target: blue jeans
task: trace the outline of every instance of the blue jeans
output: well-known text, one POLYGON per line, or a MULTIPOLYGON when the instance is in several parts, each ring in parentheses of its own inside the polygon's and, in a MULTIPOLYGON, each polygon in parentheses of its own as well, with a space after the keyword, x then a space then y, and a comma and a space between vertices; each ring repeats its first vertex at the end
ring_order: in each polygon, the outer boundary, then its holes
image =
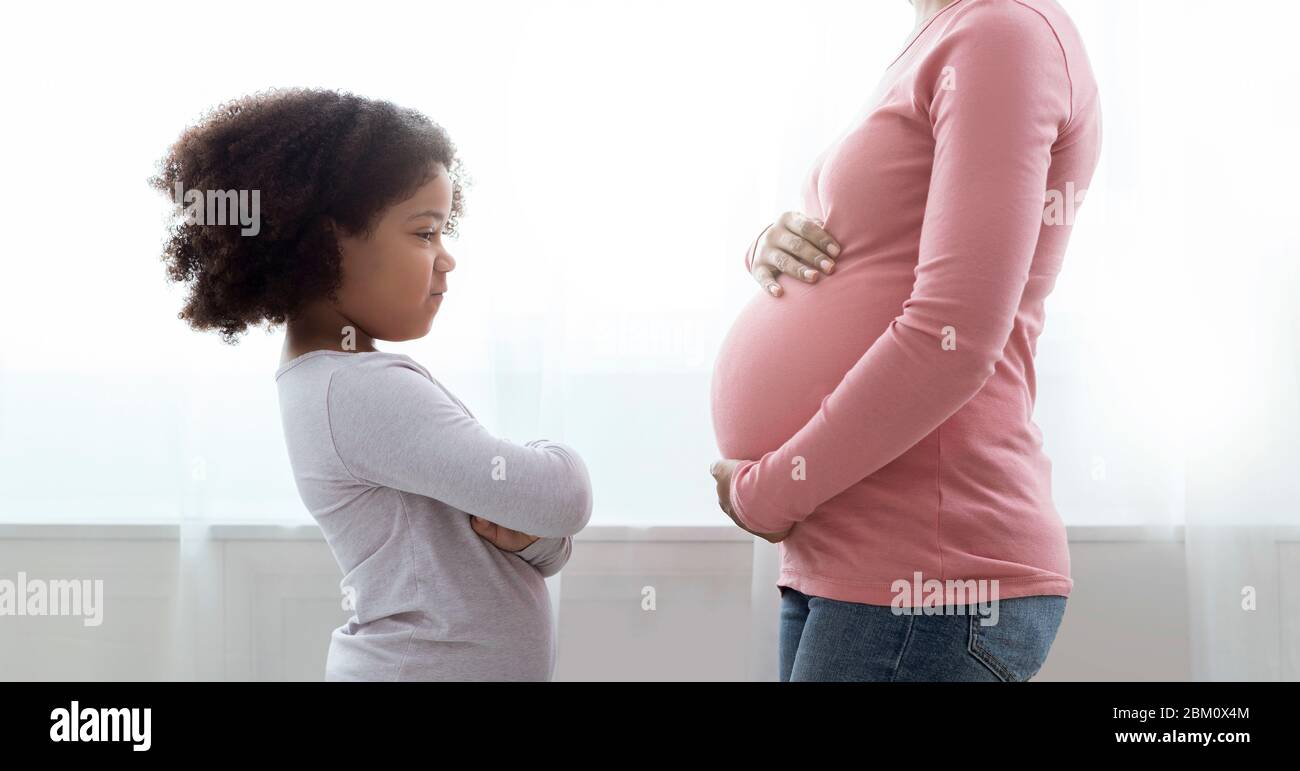
POLYGON ((1026 681, 1039 671, 1054 640, 1065 609, 1066 596, 1048 595, 1004 599, 996 602, 997 616, 981 616, 980 605, 946 606, 943 614, 899 613, 893 607, 855 603, 808 595, 781 585, 779 657, 780 681, 1026 681), (984 617, 997 622, 990 625, 980 623, 984 617))

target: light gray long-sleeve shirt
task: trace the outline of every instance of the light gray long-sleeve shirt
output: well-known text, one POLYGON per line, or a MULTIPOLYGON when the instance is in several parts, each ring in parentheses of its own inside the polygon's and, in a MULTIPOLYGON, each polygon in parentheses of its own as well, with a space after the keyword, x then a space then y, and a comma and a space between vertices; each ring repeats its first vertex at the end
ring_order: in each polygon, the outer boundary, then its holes
POLYGON ((276 374, 285 439, 299 494, 320 528, 344 575, 339 588, 355 614, 332 634, 326 666, 326 680, 550 680, 555 662, 555 638, 545 577, 558 572, 571 554, 571 537, 588 523, 592 508, 591 483, 584 463, 571 447, 544 439, 519 445, 492 435, 455 396, 409 356, 384 352, 353 353, 322 350, 305 354, 281 365, 276 374), (541 538, 518 553, 502 550, 473 531, 470 514, 541 538))

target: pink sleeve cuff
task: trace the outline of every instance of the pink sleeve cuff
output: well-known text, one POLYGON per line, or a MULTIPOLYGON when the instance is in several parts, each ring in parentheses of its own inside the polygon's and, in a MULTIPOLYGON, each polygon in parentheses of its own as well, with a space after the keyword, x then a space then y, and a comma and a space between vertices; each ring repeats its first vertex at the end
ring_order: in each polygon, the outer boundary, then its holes
POLYGON ((758 461, 749 460, 744 462, 736 467, 731 477, 729 494, 732 510, 738 520, 748 529, 755 532, 764 533, 780 532, 788 528, 792 523, 769 523, 752 517, 759 514, 759 506, 752 506, 747 510, 742 501, 742 496, 740 486, 741 479, 752 471, 758 465, 758 461))
POLYGON ((745 264, 747 271, 752 271, 752 261, 757 247, 757 243, 772 225, 768 224, 758 235, 751 244, 744 258, 745 264))

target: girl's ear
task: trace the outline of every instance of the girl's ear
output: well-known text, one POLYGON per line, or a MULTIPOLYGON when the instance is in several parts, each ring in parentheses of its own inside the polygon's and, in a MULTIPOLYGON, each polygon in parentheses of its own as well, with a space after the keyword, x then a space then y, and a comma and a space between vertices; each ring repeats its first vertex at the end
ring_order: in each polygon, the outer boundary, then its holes
POLYGON ((325 216, 321 221, 321 226, 327 234, 328 233, 335 244, 339 256, 342 257, 344 252, 343 241, 343 230, 335 220, 331 217, 325 216))
POLYGON ((332 236, 334 241, 337 245, 340 256, 344 255, 345 249, 345 243, 356 238, 357 234, 352 233, 344 226, 339 223, 333 218, 327 216, 324 220, 324 225, 332 236))
POLYGON ((340 252, 342 252, 345 243, 351 241, 367 241, 373 236, 375 224, 378 220, 374 220, 371 224, 364 226, 359 231, 352 231, 345 225, 338 222, 332 217, 325 215, 324 220, 325 226, 332 235, 336 243, 340 244, 340 252))

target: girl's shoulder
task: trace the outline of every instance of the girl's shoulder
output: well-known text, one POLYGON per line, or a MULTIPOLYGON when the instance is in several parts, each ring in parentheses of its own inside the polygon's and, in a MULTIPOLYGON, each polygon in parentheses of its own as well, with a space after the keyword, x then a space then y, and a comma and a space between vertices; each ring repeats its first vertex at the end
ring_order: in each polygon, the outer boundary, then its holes
POLYGON ((378 351, 353 352, 322 349, 305 353, 282 363, 276 370, 275 376, 277 380, 308 362, 313 362, 316 366, 305 368, 311 370, 323 370, 332 374, 342 369, 356 370, 359 374, 372 373, 393 367, 412 369, 432 381, 433 377, 424 367, 406 354, 378 351))
POLYGON ((334 352, 342 359, 334 362, 329 376, 331 399, 336 400, 366 400, 391 399, 396 405, 409 404, 416 399, 434 399, 455 405, 458 410, 474 417, 468 407, 422 365, 406 354, 375 351, 375 352, 350 353, 334 352))

